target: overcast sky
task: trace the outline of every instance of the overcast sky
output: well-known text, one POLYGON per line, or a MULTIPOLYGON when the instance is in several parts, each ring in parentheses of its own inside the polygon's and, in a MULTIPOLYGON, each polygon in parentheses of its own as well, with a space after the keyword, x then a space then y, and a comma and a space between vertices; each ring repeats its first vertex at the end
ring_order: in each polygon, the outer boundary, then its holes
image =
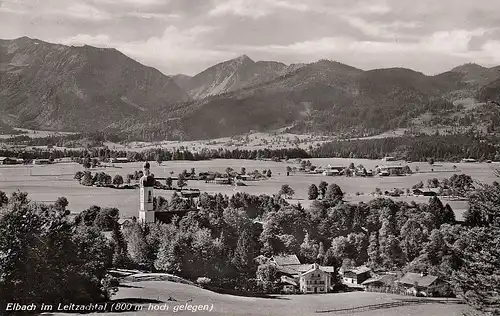
POLYGON ((0 38, 8 39, 26 36, 52 42, 75 45, 87 44, 102 47, 114 47, 140 62, 157 68, 166 74, 183 73, 193 75, 216 63, 245 54, 255 60, 275 60, 287 63, 310 62, 322 59, 332 59, 364 69, 388 67, 407 67, 429 74, 435 74, 467 62, 474 62, 487 66, 500 65, 500 6, 497 0, 258 0, 0 0, 0 38))

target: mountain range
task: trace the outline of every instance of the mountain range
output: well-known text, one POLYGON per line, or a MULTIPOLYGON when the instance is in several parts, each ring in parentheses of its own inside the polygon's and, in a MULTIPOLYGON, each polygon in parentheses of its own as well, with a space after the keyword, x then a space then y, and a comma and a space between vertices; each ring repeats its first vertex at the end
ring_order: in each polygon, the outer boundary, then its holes
POLYGON ((147 139, 202 139, 246 133, 251 130, 268 130, 287 127, 292 131, 353 135, 369 135, 405 126, 414 118, 428 112, 453 111, 455 99, 478 97, 484 101, 500 99, 500 67, 487 68, 474 64, 466 64, 433 77, 406 68, 375 69, 367 71, 329 60, 322 60, 313 63, 288 65, 273 61, 254 61, 245 55, 215 65, 194 76, 180 75, 168 76, 151 67, 144 66, 115 49, 66 46, 23 37, 13 40, 0 40, 0 101, 1 121, 11 126, 39 129, 78 131, 112 130, 147 139))

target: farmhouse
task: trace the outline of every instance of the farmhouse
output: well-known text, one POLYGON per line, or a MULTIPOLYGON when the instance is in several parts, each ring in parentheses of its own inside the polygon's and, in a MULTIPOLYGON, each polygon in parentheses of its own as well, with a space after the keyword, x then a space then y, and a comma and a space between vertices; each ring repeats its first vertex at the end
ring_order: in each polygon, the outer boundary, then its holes
POLYGON ((335 170, 340 173, 344 171, 346 167, 344 166, 333 166, 329 165, 324 169, 329 170, 335 170))
POLYGON ((476 161, 475 159, 471 158, 465 158, 460 161, 463 163, 475 163, 476 161))
POLYGON ((50 160, 48 159, 34 159, 33 161, 33 165, 44 165, 51 164, 50 160))
POLYGON ((397 283, 406 290, 404 294, 419 296, 417 295, 428 296, 446 296, 449 292, 449 285, 442 281, 436 276, 423 274, 424 273, 406 273, 397 283))
POLYGON ((318 264, 314 263, 311 269, 301 274, 299 279, 300 281, 300 291, 304 293, 326 293, 330 291, 331 285, 331 277, 330 273, 323 271, 318 264))
POLYGON ((191 199, 200 197, 200 191, 198 190, 184 190, 186 191, 181 191, 181 194, 182 198, 186 198, 191 199))
POLYGON ((286 293, 295 293, 298 291, 305 293, 325 293, 330 291, 331 287, 331 280, 336 272, 334 266, 321 266, 317 264, 302 264, 296 255, 286 255, 282 256, 275 256, 271 257, 270 262, 276 265, 281 275, 281 281, 282 291, 286 293))
POLYGON ((278 266, 292 266, 301 265, 301 263, 297 256, 295 255, 285 255, 283 256, 275 256, 271 257, 270 262, 275 264, 278 266))
POLYGON ((437 188, 430 188, 426 189, 422 188, 423 189, 414 189, 413 191, 413 195, 418 196, 437 196, 439 192, 439 189, 437 188))
POLYGON ((343 280, 343 283, 350 284, 361 284, 365 281, 369 279, 371 276, 371 269, 365 266, 355 268, 347 269, 341 271, 343 280))
POLYGON ((256 180, 255 177, 256 176, 250 175, 238 175, 236 178, 239 180, 248 181, 252 181, 256 180))
POLYGON ((396 278, 396 274, 385 274, 381 275, 378 275, 366 280, 360 284, 363 285, 367 291, 380 292, 388 292, 395 284, 396 278))
POLYGON ((215 178, 214 180, 210 181, 207 182, 212 183, 223 185, 227 185, 231 183, 231 180, 228 178, 224 178, 218 177, 220 178, 215 178))
POLYGON ((14 158, 4 157, 0 157, 0 165, 12 165, 17 163, 17 160, 14 158))
POLYGON ((113 163, 127 163, 129 162, 128 158, 124 157, 120 157, 116 158, 112 158, 111 161, 113 163))
POLYGON ((285 275, 282 275, 280 281, 280 285, 282 289, 282 292, 286 294, 296 294, 299 288, 299 285, 295 278, 290 277, 285 275))
POLYGON ((386 157, 382 158, 382 161, 388 161, 386 162, 391 161, 396 161, 396 158, 391 156, 386 157))

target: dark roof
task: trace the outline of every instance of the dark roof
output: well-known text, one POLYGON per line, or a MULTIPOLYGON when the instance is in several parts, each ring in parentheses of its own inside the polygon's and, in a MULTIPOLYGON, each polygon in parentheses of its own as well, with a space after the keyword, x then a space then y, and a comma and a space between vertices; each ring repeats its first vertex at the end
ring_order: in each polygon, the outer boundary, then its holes
POLYGON ((416 284, 421 287, 428 287, 433 283, 439 278, 437 276, 427 275, 422 276, 421 274, 417 273, 406 273, 398 282, 402 284, 410 285, 414 285, 416 284))
POLYGON ((292 265, 299 265, 301 264, 300 261, 296 255, 286 255, 282 256, 273 256, 272 258, 276 264, 281 266, 292 265))
POLYGON ((396 278, 396 276, 395 275, 387 274, 385 275, 380 275, 369 279, 361 283, 363 285, 369 285, 375 283, 379 283, 390 284, 394 282, 396 278))

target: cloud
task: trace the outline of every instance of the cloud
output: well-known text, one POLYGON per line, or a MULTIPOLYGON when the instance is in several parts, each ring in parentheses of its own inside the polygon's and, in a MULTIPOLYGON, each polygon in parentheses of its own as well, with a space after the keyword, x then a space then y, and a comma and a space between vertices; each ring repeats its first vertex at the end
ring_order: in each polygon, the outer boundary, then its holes
POLYGON ((421 27, 423 24, 420 22, 415 21, 409 22, 401 21, 397 20, 390 23, 368 22, 361 17, 353 16, 342 16, 338 16, 348 23, 348 24, 364 33, 366 35, 370 36, 387 38, 400 37, 405 36, 404 29, 413 29, 421 27))
POLYGON ((46 12, 49 14, 54 14, 66 16, 70 16, 74 18, 88 20, 103 20, 112 19, 113 15, 108 13, 105 11, 101 10, 94 6, 88 4, 82 3, 75 3, 64 9, 56 9, 51 11, 46 12))
POLYGON ((160 37, 152 37, 142 41, 135 41, 129 42, 117 41, 107 35, 103 34, 96 35, 80 34, 74 37, 56 40, 57 42, 68 45, 80 45, 87 44, 99 47, 115 48, 127 55, 139 61, 148 65, 155 65, 160 70, 167 74, 186 73, 193 73, 201 67, 208 67, 221 60, 235 57, 234 53, 206 47, 203 38, 212 32, 216 31, 216 27, 206 26, 198 26, 183 30, 173 26, 168 26, 160 37))
POLYGON ((156 67, 167 73, 184 72, 192 75, 211 65, 244 53, 250 54, 253 59, 276 60, 287 62, 307 62, 325 58, 334 59, 356 66, 370 68, 395 65, 409 67, 428 72, 444 71, 447 67, 470 61, 486 64, 500 64, 499 53, 500 20, 497 0, 482 0, 480 5, 476 2, 462 2, 458 5, 456 0, 279 0, 17 0, 0 0, 0 37, 11 38, 26 35, 44 40, 76 45, 86 44, 103 47, 114 47, 145 64, 156 67))
POLYGON ((178 19, 182 17, 178 14, 158 13, 137 12, 130 12, 125 15, 127 16, 139 18, 148 19, 153 19, 151 18, 167 20, 178 19))
POLYGON ((277 10, 283 9, 287 10, 303 12, 309 11, 311 9, 308 5, 294 1, 276 0, 255 0, 251 1, 239 0, 222 0, 224 1, 219 1, 213 9, 208 12, 209 16, 216 16, 233 15, 245 17, 255 18, 255 19, 263 17, 275 12, 277 10))

